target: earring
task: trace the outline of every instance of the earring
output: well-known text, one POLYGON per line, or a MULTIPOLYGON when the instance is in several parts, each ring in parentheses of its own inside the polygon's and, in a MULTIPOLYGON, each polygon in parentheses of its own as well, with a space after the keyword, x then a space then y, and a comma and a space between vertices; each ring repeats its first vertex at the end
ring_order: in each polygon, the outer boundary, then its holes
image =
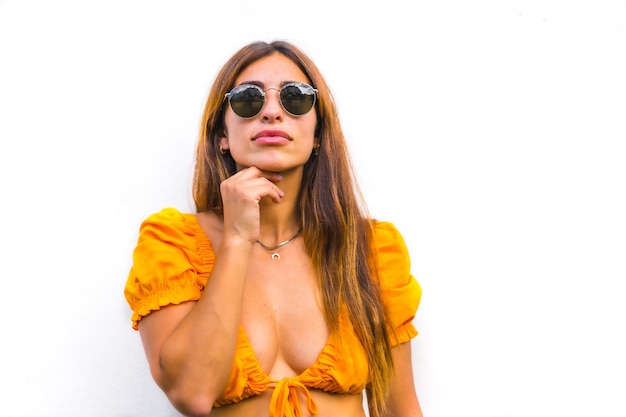
POLYGON ((225 155, 226 154, 228 150, 223 149, 222 145, 220 143, 219 148, 219 152, 223 155, 225 155))
POLYGON ((313 155, 316 156, 318 155, 320 147, 319 143, 318 145, 315 146, 313 150, 313 155))

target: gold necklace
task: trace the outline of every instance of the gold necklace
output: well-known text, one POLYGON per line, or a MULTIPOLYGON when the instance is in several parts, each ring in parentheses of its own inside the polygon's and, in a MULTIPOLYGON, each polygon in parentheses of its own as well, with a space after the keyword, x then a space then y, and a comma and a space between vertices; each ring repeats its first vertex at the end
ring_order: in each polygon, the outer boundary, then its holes
POLYGON ((264 243, 257 239, 256 242, 264 249, 270 252, 273 252, 271 256, 271 260, 276 259, 280 260, 281 258, 280 254, 275 250, 279 248, 280 248, 290 243, 296 239, 300 234, 302 230, 301 227, 292 237, 287 240, 280 243, 272 247, 270 247, 264 244, 264 243))

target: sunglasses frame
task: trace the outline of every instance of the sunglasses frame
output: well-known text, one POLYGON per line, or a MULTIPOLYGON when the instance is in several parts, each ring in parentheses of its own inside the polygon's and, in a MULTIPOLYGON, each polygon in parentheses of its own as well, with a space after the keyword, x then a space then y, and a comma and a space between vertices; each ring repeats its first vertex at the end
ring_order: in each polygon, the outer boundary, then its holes
POLYGON ((239 117, 245 119, 249 119, 253 118, 259 114, 265 105, 266 101, 266 92, 270 90, 275 90, 279 92, 279 102, 283 110, 290 115, 294 117, 300 117, 305 115, 316 106, 318 90, 306 83, 302 82, 289 82, 279 88, 271 87, 264 90, 258 84, 246 83, 236 86, 229 92, 224 95, 224 99, 227 99, 232 111, 239 117), (238 114, 233 107, 231 100, 232 92, 243 87, 256 89, 261 92, 263 101, 262 105, 256 113, 251 116, 245 117, 238 114), (300 90, 305 89, 310 89, 313 93, 313 101, 310 109, 301 114, 295 114, 286 109, 281 97, 282 92, 286 87, 297 86, 300 90))

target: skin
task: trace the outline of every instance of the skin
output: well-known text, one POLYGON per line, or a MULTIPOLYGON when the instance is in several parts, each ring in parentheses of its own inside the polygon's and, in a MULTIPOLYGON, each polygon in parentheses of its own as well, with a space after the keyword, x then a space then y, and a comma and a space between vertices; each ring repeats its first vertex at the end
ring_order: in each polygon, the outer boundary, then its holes
MULTIPOLYGON (((213 212, 197 213, 198 222, 210 240, 217 255, 213 271, 200 301, 165 307, 140 320, 139 329, 153 377, 175 407, 187 417, 267 416, 272 390, 229 406, 213 408, 213 404, 223 390, 230 374, 239 327, 243 326, 263 370, 273 379, 297 376, 314 363, 329 338, 314 272, 301 237, 280 249, 281 261, 271 260, 271 254, 256 243, 257 238, 270 247, 288 239, 297 231, 296 202, 304 165, 317 145, 314 135, 317 118, 315 110, 297 118, 285 112, 279 103, 278 90, 267 90, 265 107, 252 119, 239 118, 227 105, 224 137, 220 139, 222 149, 227 150, 237 162, 238 172, 220 184, 225 214, 220 216, 213 212), (261 139, 253 140, 261 132, 286 135, 289 140, 261 139)), ((396 368, 388 416, 422 417, 413 382, 410 342, 394 348, 396 368)), ((236 84, 255 83, 264 88, 278 88, 286 82, 299 81, 308 83, 306 76, 287 58, 279 54, 274 54, 254 62, 240 74, 236 84)), ((311 389, 311 394, 318 407, 318 417, 364 417, 363 395, 337 395, 311 389)), ((309 416, 306 404, 301 402, 303 416, 309 416)))

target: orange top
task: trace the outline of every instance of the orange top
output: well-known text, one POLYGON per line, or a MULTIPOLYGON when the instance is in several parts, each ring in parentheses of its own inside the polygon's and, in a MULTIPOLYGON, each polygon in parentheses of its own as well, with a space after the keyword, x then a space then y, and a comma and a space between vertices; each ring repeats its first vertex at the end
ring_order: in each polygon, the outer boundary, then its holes
MULTIPOLYGON (((133 264, 125 287, 124 294, 132 310, 132 327, 137 330, 139 321, 151 312, 165 306, 199 299, 215 262, 215 254, 210 242, 197 221, 195 215, 168 208, 150 216, 141 225, 138 243, 133 254, 133 264)), ((311 388, 333 393, 356 394, 362 392, 369 380, 367 361, 364 351, 348 319, 340 318, 338 332, 330 335, 316 362, 296 377, 273 380, 262 370, 244 330, 240 327, 232 373, 224 391, 214 405, 219 406, 235 403, 251 396, 257 395, 274 388, 270 408, 270 417, 282 417, 286 413, 297 417, 301 415, 298 391, 305 396, 310 414, 316 414, 317 409, 307 389, 311 388)), ((374 228, 382 292, 396 336, 392 339, 392 345, 408 341, 418 334, 412 322, 421 298, 421 287, 411 274, 408 252, 402 237, 394 226, 387 222, 374 222, 374 228)))

